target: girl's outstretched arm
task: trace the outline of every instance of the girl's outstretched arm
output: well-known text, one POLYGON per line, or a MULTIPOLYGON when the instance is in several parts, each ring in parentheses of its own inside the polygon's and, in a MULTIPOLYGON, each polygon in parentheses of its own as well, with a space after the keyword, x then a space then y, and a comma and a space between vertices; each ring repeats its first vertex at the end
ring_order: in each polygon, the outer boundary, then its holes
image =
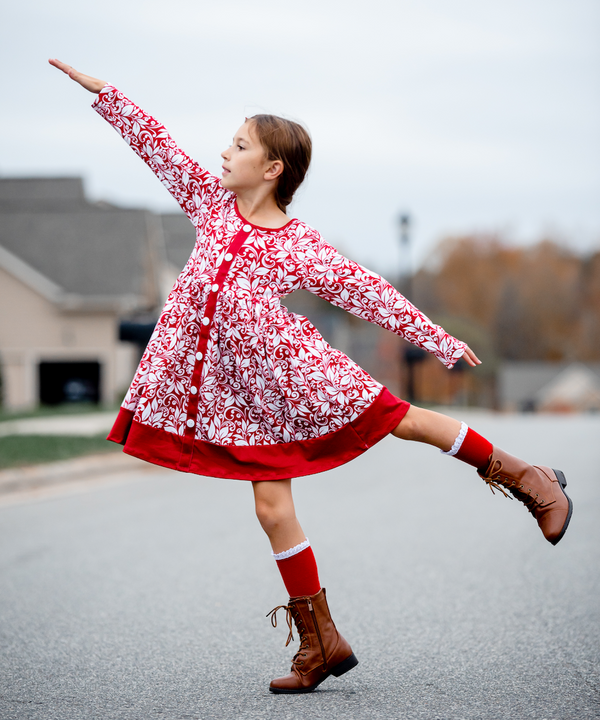
POLYGON ((84 88, 97 95, 92 106, 124 139, 137 155, 142 158, 175 198, 189 218, 194 221, 202 204, 208 198, 207 192, 220 189, 220 179, 210 174, 189 157, 177 146, 164 127, 130 100, 113 86, 102 80, 81 73, 65 63, 56 59, 50 59, 49 63, 66 74, 84 88))
POLYGON ((106 85, 105 81, 83 74, 65 63, 57 59, 49 59, 49 63, 69 76, 73 80, 89 91, 96 94, 106 85))
POLYGON ((467 344, 451 336, 434 323, 380 276, 343 256, 319 237, 316 243, 297 256, 302 259, 296 270, 300 282, 299 286, 315 294, 361 318, 374 323, 403 337, 411 343, 432 353, 447 367, 452 367, 461 357, 473 368, 481 362, 467 344))

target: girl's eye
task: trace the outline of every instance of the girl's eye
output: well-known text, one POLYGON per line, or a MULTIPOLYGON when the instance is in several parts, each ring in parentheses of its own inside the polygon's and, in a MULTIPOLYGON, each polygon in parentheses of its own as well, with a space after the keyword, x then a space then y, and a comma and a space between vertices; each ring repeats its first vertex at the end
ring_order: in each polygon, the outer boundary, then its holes
POLYGON ((242 146, 240 145, 236 146, 238 147, 238 149, 242 150, 246 149, 242 146))

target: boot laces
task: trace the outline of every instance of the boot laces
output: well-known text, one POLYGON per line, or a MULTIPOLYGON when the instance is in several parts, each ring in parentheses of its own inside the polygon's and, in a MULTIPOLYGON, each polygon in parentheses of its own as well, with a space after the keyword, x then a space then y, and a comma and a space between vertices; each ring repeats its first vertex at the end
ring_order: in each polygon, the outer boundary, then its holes
POLYGON ((291 606, 292 614, 299 636, 299 640, 300 642, 298 650, 292 660, 292 666, 296 665, 299 666, 303 665, 305 661, 302 658, 307 658, 307 652, 302 652, 310 649, 310 645, 308 636, 302 617, 295 606, 291 606))
POLYGON ((292 612, 292 607, 288 605, 280 605, 275 608, 268 613, 267 613, 266 617, 270 617, 273 628, 277 628, 277 618, 276 613, 281 609, 285 610, 286 615, 286 619, 289 631, 288 637, 284 647, 288 646, 290 642, 294 640, 293 636, 292 627, 292 621, 293 617, 292 612))
POLYGON ((524 485, 516 486, 516 481, 500 474, 503 468, 501 460, 496 460, 491 468, 487 471, 486 475, 481 476, 494 495, 495 493, 494 488, 499 489, 506 498, 512 499, 503 486, 504 485, 512 495, 523 503, 530 513, 534 514, 537 505, 541 504, 544 501, 539 499, 539 494, 532 495, 531 487, 526 492, 524 485))
POLYGON ((292 665, 301 665, 305 662, 299 658, 306 657, 306 653, 301 652, 309 648, 308 637, 301 617, 294 605, 280 605, 275 608, 266 615, 266 618, 270 616, 272 627, 277 628, 277 612, 281 609, 285 610, 286 616, 286 621, 288 626, 289 632, 285 647, 289 645, 290 642, 294 640, 292 631, 293 629, 292 620, 295 624, 299 635, 300 645, 292 660, 292 665))
POLYGON ((491 468, 489 468, 485 475, 481 475, 482 479, 486 482, 492 493, 495 494, 494 488, 498 489, 506 497, 512 500, 513 498, 509 496, 502 485, 503 480, 500 474, 503 466, 501 460, 496 460, 491 468))

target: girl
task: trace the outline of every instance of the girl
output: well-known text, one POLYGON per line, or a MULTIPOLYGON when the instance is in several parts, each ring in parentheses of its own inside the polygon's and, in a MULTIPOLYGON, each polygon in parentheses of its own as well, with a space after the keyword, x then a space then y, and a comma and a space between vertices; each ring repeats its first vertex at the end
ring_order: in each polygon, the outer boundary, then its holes
MULTIPOLYGON (((289 675, 271 681, 270 690, 275 693, 309 693, 330 675, 340 676, 358 664, 349 644, 335 629, 319 579, 314 554, 295 515, 290 478, 323 471, 351 460, 390 433, 399 438, 427 443, 475 467, 487 484, 520 499, 536 519, 546 539, 555 545, 566 531, 572 512, 563 472, 530 465, 493 446, 465 424, 398 399, 342 353, 330 347, 306 319, 288 312, 280 298, 302 287, 363 318, 381 325, 436 355, 450 369, 461 356, 471 367, 481 363, 471 349, 431 322, 382 278, 340 255, 311 228, 285 213, 307 171, 311 156, 311 140, 302 126, 275 116, 260 114, 245 121, 225 152, 220 180, 200 167, 177 147, 164 128, 108 83, 85 75, 57 60, 48 61, 97 96, 92 107, 113 126, 169 189, 197 229, 196 246, 169 296, 108 439, 123 444, 125 452, 163 466, 196 474, 253 481, 257 517, 268 537, 290 599, 284 608, 292 640, 292 619, 301 639, 289 675)), ((269 614, 275 626, 277 608, 269 614)))

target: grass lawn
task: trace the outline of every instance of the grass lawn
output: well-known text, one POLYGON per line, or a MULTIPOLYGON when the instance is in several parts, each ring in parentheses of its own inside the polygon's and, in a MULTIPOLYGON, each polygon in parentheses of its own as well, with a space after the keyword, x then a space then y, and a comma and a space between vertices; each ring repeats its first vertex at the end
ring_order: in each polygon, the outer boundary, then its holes
POLYGON ((0 470, 20 466, 63 460, 85 455, 107 452, 121 452, 121 446, 106 440, 104 435, 89 437, 67 436, 58 436, 13 435, 0 438, 0 470))

